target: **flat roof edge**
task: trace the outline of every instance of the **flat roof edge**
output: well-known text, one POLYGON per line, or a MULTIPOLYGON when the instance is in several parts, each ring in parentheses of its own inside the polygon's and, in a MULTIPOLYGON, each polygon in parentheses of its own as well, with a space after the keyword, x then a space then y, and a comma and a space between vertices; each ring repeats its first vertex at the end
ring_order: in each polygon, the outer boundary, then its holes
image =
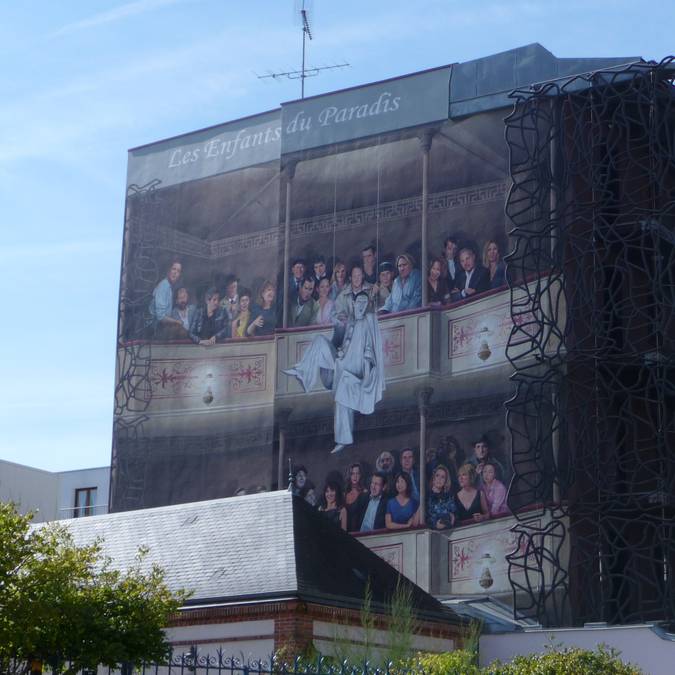
POLYGON ((279 106, 268 110, 228 120, 201 128, 167 137, 154 141, 129 148, 126 153, 129 153, 185 137, 204 132, 227 125, 247 120, 276 112, 281 111, 281 107, 279 106))

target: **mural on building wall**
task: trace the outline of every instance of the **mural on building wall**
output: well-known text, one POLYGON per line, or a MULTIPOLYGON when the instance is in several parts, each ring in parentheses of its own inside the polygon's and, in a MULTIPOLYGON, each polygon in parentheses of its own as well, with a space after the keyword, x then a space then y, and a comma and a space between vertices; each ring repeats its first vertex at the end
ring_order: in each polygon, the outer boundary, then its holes
POLYGON ((335 100, 291 104, 283 110, 153 145, 131 153, 120 306, 112 498, 114 511, 206 499, 286 487, 290 470, 295 492, 348 531, 367 531, 424 525, 442 530, 500 517, 527 504, 506 504, 506 491, 512 473, 502 404, 511 393, 505 348, 512 325, 504 255, 509 246, 504 212, 508 165, 501 112, 485 113, 458 121, 447 121, 447 71, 432 75, 445 92, 417 110, 404 85, 363 90, 373 112, 365 129, 354 110, 354 129, 338 126, 335 100), (297 135, 303 123, 313 130, 308 136, 297 135), (326 127, 316 133, 308 119, 326 127))
POLYGON ((272 480, 274 361, 277 280, 276 275, 279 201, 279 115, 276 111, 130 152, 118 338, 118 375, 114 433, 112 507, 117 510, 221 497, 233 494, 242 484, 253 490, 270 489, 272 480))

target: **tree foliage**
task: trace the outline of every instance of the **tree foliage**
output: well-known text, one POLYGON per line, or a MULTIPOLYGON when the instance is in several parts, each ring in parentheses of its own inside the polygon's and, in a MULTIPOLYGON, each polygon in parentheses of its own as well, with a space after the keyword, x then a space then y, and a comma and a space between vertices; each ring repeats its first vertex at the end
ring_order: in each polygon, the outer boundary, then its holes
POLYGON ((124 571, 115 570, 111 561, 102 554, 101 540, 82 546, 76 546, 66 526, 55 524, 31 528, 31 516, 20 515, 13 504, 0 503, 0 643, 0 671, 25 672, 33 659, 47 663, 54 671, 76 670, 101 664, 112 667, 125 662, 137 664, 144 660, 163 661, 170 649, 162 630, 187 596, 184 592, 172 593, 165 584, 163 571, 158 566, 145 564, 147 551, 139 549, 134 566, 124 571))

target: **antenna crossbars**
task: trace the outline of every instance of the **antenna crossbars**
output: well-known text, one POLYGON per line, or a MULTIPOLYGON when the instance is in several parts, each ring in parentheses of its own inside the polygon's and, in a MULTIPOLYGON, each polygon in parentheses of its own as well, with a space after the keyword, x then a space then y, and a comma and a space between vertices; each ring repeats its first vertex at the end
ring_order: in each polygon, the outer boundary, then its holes
POLYGON ((306 33, 310 40, 313 39, 312 36, 308 18, 307 11, 303 8, 301 10, 301 14, 303 27, 303 31, 306 33))
MULTIPOLYGON (((265 79, 269 78, 274 79, 279 79, 283 78, 292 79, 299 79, 303 77, 303 70, 297 69, 299 70, 295 70, 280 72, 271 72, 261 75, 257 75, 258 79, 265 79)), ((304 78, 313 77, 319 74, 321 71, 347 67, 351 65, 346 62, 336 64, 305 68, 304 73, 304 78)))
POLYGON ((276 72, 268 72, 263 75, 255 75, 260 79, 278 79, 285 78, 293 80, 298 78, 301 82, 301 98, 304 99, 305 91, 305 78, 318 76, 322 71, 348 67, 350 64, 346 62, 322 66, 308 67, 306 64, 306 39, 313 40, 312 30, 310 24, 310 13, 306 6, 306 0, 302 0, 301 8, 299 8, 302 30, 302 58, 301 69, 276 72))

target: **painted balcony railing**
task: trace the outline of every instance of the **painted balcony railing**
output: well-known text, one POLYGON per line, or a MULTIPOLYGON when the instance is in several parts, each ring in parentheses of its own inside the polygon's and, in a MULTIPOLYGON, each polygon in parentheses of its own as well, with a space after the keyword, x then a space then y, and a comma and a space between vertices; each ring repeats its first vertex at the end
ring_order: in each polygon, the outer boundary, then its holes
POLYGON ((133 393, 126 398, 126 407, 121 410, 122 416, 146 415, 158 434, 221 425, 223 416, 236 416, 251 423, 266 409, 271 414, 273 408, 276 365, 275 339, 271 337, 232 341, 206 347, 190 343, 143 343, 128 345, 118 351, 119 390, 123 387, 122 394, 133 393))
MULTIPOLYGON (((450 530, 440 531, 418 528, 407 530, 380 530, 372 533, 356 535, 362 543, 415 583, 432 594, 446 596, 471 596, 483 594, 497 595, 512 593, 512 587, 509 581, 509 563, 507 556, 515 554, 516 559, 511 571, 513 580, 523 585, 527 581, 523 562, 527 554, 532 555, 532 551, 525 550, 514 527, 520 521, 512 516, 504 516, 477 523, 466 522, 450 530)), ((534 507, 528 514, 528 526, 544 532, 551 524, 550 517, 534 507)), ((552 578, 554 570, 553 560, 547 560, 538 579, 543 585, 552 578)), ((565 557, 569 554, 566 549, 559 552, 565 557)))
MULTIPOLYGON (((272 407, 276 398, 294 397, 302 392, 299 383, 281 372, 299 361, 315 335, 322 334, 330 338, 332 329, 318 326, 281 330, 273 337, 231 341, 207 347, 188 343, 134 343, 120 349, 118 363, 120 381, 134 393, 122 414, 140 414, 167 416, 198 415, 214 411, 246 416, 261 408, 272 407)), ((429 307, 379 317, 387 384, 395 391, 395 384, 429 376, 452 377, 475 371, 485 371, 506 364, 506 348, 513 324, 511 313, 511 292, 507 289, 498 289, 471 300, 444 307, 429 307)), ((511 346, 511 356, 528 350, 528 332, 532 314, 523 311, 518 320, 523 338, 521 345, 511 346)))

